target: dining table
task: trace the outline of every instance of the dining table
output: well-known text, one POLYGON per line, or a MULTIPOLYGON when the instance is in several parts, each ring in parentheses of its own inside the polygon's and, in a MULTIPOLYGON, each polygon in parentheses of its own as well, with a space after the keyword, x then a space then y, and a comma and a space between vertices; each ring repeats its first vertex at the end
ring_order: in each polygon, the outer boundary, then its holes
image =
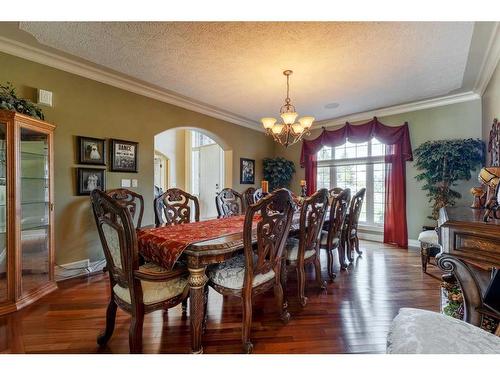
MULTIPOLYGON (((208 279, 206 272, 208 266, 226 261, 234 256, 243 249, 243 228, 244 214, 222 219, 216 219, 219 223, 213 225, 219 225, 224 233, 219 236, 212 234, 212 238, 204 240, 196 240, 186 245, 180 253, 178 260, 186 264, 189 272, 188 283, 190 290, 189 295, 191 347, 191 353, 203 353, 202 338, 206 299, 205 289, 208 279), (226 230, 230 226, 231 230, 226 230)), ((147 229, 147 236, 139 233, 139 252, 148 259, 158 263, 162 261, 162 251, 166 251, 167 242, 160 238, 160 233, 164 233, 167 227, 162 226, 157 228, 147 229), (152 247, 160 257, 154 258, 151 253, 152 247)), ((179 230, 179 236, 190 236, 186 229, 207 226, 209 221, 201 221, 193 223, 177 225, 185 230, 179 230)), ((299 230, 300 220, 300 211, 296 211, 293 217, 290 230, 290 235, 296 234, 299 230)), ((252 236, 252 241, 256 243, 256 234, 252 236)))

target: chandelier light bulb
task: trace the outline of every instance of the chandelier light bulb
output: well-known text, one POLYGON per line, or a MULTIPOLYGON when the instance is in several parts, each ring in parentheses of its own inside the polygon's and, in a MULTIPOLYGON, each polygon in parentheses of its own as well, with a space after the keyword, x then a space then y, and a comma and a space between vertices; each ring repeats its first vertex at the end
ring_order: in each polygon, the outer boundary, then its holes
POLYGON ((272 130, 271 128, 272 133, 276 134, 280 134, 282 131, 285 125, 283 124, 275 124, 272 128, 272 130))
POLYGON ((265 129, 270 129, 273 127, 277 120, 274 118, 268 117, 264 117, 266 118, 262 118, 261 121, 265 129))
POLYGON ((292 125, 292 129, 295 134, 301 134, 304 130, 304 128, 302 124, 300 123, 296 123, 292 125))
POLYGON ((315 118, 311 116, 306 116, 304 117, 303 117, 298 120, 305 130, 311 128, 313 121, 314 123, 315 118))
POLYGON ((282 118, 284 123, 288 125, 289 125, 293 124, 298 116, 298 113, 294 112, 285 112, 281 114, 281 118, 282 118))

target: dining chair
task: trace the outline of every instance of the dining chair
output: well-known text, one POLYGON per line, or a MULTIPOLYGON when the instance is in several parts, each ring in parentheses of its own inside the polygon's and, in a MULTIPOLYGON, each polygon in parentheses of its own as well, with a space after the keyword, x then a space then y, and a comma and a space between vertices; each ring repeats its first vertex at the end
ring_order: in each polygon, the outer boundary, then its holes
POLYGON ((218 214, 218 218, 228 217, 243 214, 245 210, 244 200, 242 194, 230 188, 224 188, 216 195, 215 200, 217 210, 218 214))
POLYGON ((321 270, 319 246, 320 236, 325 216, 328 206, 328 189, 320 189, 311 196, 305 199, 300 208, 299 234, 299 238, 289 238, 285 246, 287 270, 295 268, 297 273, 298 289, 298 296, 300 304, 304 307, 307 303, 307 298, 305 295, 305 264, 315 264, 316 281, 321 289, 327 288, 321 277, 321 270))
POLYGON ((255 203, 254 196, 254 194, 256 190, 254 187, 249 187, 242 193, 244 200, 246 208, 255 203))
POLYGON ((352 263, 354 260, 354 249, 360 256, 362 253, 359 248, 358 228, 359 218, 366 191, 366 189, 362 187, 352 198, 350 204, 349 211, 344 221, 343 236, 343 245, 346 249, 348 260, 352 263))
POLYGON ((121 188, 110 190, 105 191, 108 196, 117 201, 128 208, 134 223, 135 228, 137 229, 141 228, 143 215, 144 211, 144 201, 143 196, 133 191, 127 189, 121 188))
POLYGON ((329 191, 332 201, 329 212, 329 219, 326 223, 321 234, 320 247, 325 249, 327 253, 328 265, 328 273, 331 281, 333 281, 336 276, 333 270, 334 266, 334 260, 333 253, 335 249, 337 249, 341 266, 346 266, 345 261, 345 249, 341 240, 342 236, 342 230, 349 205, 351 196, 350 189, 349 188, 338 191, 332 196, 332 190, 329 191))
POLYGON ((282 321, 286 324, 290 320, 290 315, 287 310, 287 303, 283 292, 281 272, 284 265, 283 256, 284 247, 293 217, 293 207, 290 193, 284 189, 280 189, 264 198, 247 209, 244 222, 243 235, 244 252, 224 262, 208 268, 208 284, 215 290, 223 295, 236 296, 241 298, 243 315, 242 330, 242 341, 244 353, 252 353, 253 346, 250 340, 253 300, 255 296, 273 288, 282 321), (252 237, 256 235, 256 245, 254 250, 252 237))
POLYGON ((186 268, 180 267, 168 270, 153 263, 146 263, 140 266, 136 232, 129 209, 103 192, 95 190, 91 192, 92 207, 100 239, 107 263, 110 285, 110 299, 106 314, 106 326, 104 332, 98 336, 97 343, 101 346, 105 346, 113 334, 115 323, 117 306, 132 316, 129 331, 129 347, 131 353, 142 353, 142 335, 144 315, 156 310, 166 310, 175 306, 185 300, 189 292, 188 279, 188 272, 186 268))
POLYGON ((200 211, 198 198, 178 188, 172 188, 167 190, 162 194, 154 199, 155 223, 157 226, 165 223, 171 225, 191 222, 191 213, 192 207, 189 205, 192 204, 194 211, 194 220, 198 223, 200 215, 200 211))

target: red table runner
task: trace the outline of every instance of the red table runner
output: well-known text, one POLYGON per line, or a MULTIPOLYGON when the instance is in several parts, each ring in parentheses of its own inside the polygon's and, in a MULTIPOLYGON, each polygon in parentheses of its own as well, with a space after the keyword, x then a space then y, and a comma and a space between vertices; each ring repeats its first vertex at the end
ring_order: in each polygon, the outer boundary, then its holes
POLYGON ((148 261, 154 262, 168 269, 172 268, 180 255, 191 244, 213 239, 227 235, 237 233, 242 233, 245 216, 241 215, 227 218, 209 220, 205 221, 146 229, 142 229, 137 232, 139 251, 148 261))

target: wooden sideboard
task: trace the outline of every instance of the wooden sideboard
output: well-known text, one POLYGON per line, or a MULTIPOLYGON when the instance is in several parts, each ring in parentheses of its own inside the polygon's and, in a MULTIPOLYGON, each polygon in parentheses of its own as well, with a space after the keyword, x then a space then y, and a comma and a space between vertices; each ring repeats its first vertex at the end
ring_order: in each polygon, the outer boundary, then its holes
MULTIPOLYGON (((438 222, 439 228, 440 243, 443 251, 438 256, 438 265, 443 270, 454 274, 458 281, 462 290, 464 298, 464 320, 476 326, 480 326, 483 314, 489 310, 483 303, 483 298, 491 278, 492 270, 500 268, 500 220, 494 219, 487 222, 483 221, 484 210, 467 207, 441 208, 438 222)), ((498 319, 497 314, 486 314, 492 315, 498 319)))

